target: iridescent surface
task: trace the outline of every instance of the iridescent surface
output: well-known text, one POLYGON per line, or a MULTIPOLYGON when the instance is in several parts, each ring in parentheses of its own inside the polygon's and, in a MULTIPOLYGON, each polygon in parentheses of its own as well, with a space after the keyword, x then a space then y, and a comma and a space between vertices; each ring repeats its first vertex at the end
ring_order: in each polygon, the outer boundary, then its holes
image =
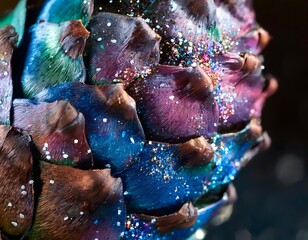
POLYGON ((0 19, 0 27, 2 27, 6 25, 11 25, 15 28, 17 33, 18 33, 19 38, 18 39, 18 46, 21 41, 23 37, 25 29, 26 16, 27 8, 27 0, 20 0, 18 4, 16 6, 14 10, 4 17, 0 19))
POLYGON ((38 18, 38 21, 45 20, 43 21, 55 23, 60 23, 71 20, 82 20, 82 22, 85 26, 89 23, 93 10, 93 4, 94 0, 76 0, 72 1, 68 0, 46 0, 42 10, 38 18))
POLYGON ((165 240, 172 239, 183 240, 187 239, 195 232, 199 229, 203 227, 215 214, 218 209, 222 206, 226 204, 228 196, 224 196, 222 199, 215 203, 207 206, 199 210, 197 219, 195 223, 192 227, 188 228, 181 229, 173 231, 164 235, 163 235, 157 230, 156 221, 154 218, 150 221, 145 221, 141 218, 137 216, 131 215, 127 217, 126 224, 126 231, 121 234, 121 239, 136 239, 140 240, 149 238, 159 240, 165 240))
POLYGON ((149 140, 153 140, 167 142, 179 142, 200 136, 209 137, 215 134, 217 130, 219 118, 218 106, 214 98, 212 82, 208 75, 200 68, 186 68, 160 65, 152 69, 152 72, 142 78, 137 79, 127 87, 128 93, 136 100, 137 106, 137 110, 146 133, 149 140))
POLYGON ((63 101, 59 101, 51 103, 41 102, 40 103, 25 99, 15 99, 13 104, 14 116, 14 120, 13 125, 28 132, 32 137, 39 151, 44 159, 49 162, 73 166, 88 169, 93 167, 93 161, 91 151, 85 135, 85 121, 84 116, 75 109, 67 102, 63 101), (41 116, 41 112, 45 112, 44 116, 41 116))
MULTIPOLYGON (((72 1, 48 0, 44 4, 35 24, 30 31, 31 37, 22 78, 14 80, 22 84, 23 95, 32 99, 14 99, 12 117, 9 104, 5 111, 15 126, 29 132, 36 148, 34 167, 39 170, 34 179, 38 183, 36 208, 31 216, 34 220, 27 237, 31 239, 126 239, 187 239, 208 222, 222 206, 230 203, 231 194, 225 192, 240 170, 256 153, 269 145, 269 139, 260 126, 261 111, 266 98, 274 92, 277 86, 275 81, 262 76, 262 58, 258 55, 268 41, 268 34, 256 24, 250 1, 218 0, 158 0, 72 1)), ((17 233, 4 230, 5 235, 17 233)))
MULTIPOLYGON (((89 79, 92 84, 113 83, 111 82, 123 81, 124 76, 129 73, 141 71, 143 67, 157 64, 159 60, 159 46, 160 36, 155 33, 142 18, 136 18, 105 12, 103 12, 93 16, 89 25, 89 28, 91 35, 87 43, 86 55, 89 60, 89 65, 90 67, 88 71, 89 79), (112 30, 112 34, 110 34, 110 30, 112 30)), ((129 79, 129 75, 125 78, 129 79)))
POLYGON ((135 109, 135 104, 133 100, 123 89, 121 84, 112 85, 96 86, 85 85, 80 83, 63 83, 40 93, 35 99, 41 101, 52 102, 58 100, 64 100, 68 101, 80 112, 85 116, 85 128, 86 134, 94 159, 94 163, 99 167, 106 167, 110 168, 115 172, 123 170, 143 148, 144 138, 144 134, 135 109))
POLYGON ((189 201, 194 202, 202 195, 225 185, 231 182, 235 177, 243 162, 250 159, 245 156, 246 152, 259 142, 263 138, 260 136, 251 136, 250 127, 248 127, 237 134, 217 135, 211 142, 215 151, 212 162, 200 167, 188 167, 180 165, 178 155, 175 146, 158 143, 149 143, 145 145, 144 150, 134 163, 124 171, 121 175, 123 181, 125 201, 128 203, 127 208, 130 213, 143 213, 155 215, 160 215, 169 214, 179 209, 184 203, 189 201), (144 194, 145 190, 149 194, 144 194))
POLYGON ((0 124, 10 124, 10 114, 12 102, 13 92, 12 72, 11 65, 11 60, 13 53, 13 51, 17 43, 18 36, 13 26, 8 25, 0 28, 0 124))
POLYGON ((53 86, 62 82, 84 82, 86 74, 82 56, 81 56, 84 46, 84 42, 89 34, 82 24, 77 21, 70 21, 59 24, 44 22, 40 22, 32 27, 32 38, 26 61, 26 63, 22 78, 22 84, 25 96, 31 97, 46 88, 53 86), (35 63, 40 62, 40 64, 35 63))

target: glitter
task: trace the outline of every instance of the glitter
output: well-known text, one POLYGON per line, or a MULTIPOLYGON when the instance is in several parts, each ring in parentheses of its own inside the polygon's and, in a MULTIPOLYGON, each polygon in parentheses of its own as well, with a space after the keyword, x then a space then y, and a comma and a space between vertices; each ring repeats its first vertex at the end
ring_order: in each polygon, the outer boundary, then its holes
POLYGON ((62 219, 65 221, 66 221, 70 218, 67 216, 66 216, 62 219))
POLYGON ((63 158, 68 158, 68 154, 63 154, 63 158))
POLYGON ((83 211, 80 211, 80 214, 81 216, 85 214, 84 213, 83 211))
POLYGON ((109 28, 111 26, 111 22, 108 22, 107 25, 109 28))
POLYGON ((25 215, 20 213, 19 216, 20 218, 24 219, 25 217, 25 215))
POLYGON ((9 202, 7 206, 10 207, 12 207, 13 206, 11 202, 9 202))
POLYGON ((50 184, 54 184, 56 182, 54 180, 50 180, 49 182, 50 184))
POLYGON ((115 39, 111 39, 111 43, 117 43, 117 40, 115 39))
POLYGON ((26 188, 25 185, 22 185, 21 188, 23 190, 26 188))
POLYGON ((15 227, 19 226, 18 225, 18 223, 16 222, 11 222, 11 224, 15 227))
POLYGON ((100 36, 98 39, 97 37, 97 42, 103 41, 102 40, 102 38, 100 36))
POLYGON ((169 96, 169 99, 172 100, 176 97, 172 95, 173 96, 169 96))
POLYGON ((130 138, 131 143, 135 144, 135 141, 133 137, 130 138))
POLYGON ((79 142, 78 139, 74 139, 74 143, 77 144, 79 142))
POLYGON ((25 196, 26 194, 27 196, 27 192, 26 191, 22 191, 21 194, 25 196))
POLYGON ((107 122, 107 118, 103 118, 103 122, 106 123, 107 122))

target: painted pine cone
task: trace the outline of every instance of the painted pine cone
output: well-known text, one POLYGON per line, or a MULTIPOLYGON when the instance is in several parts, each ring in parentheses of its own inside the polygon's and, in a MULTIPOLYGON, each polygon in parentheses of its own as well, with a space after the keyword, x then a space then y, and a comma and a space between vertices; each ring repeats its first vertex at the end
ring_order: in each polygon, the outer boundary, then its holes
POLYGON ((269 145, 269 138, 260 125, 261 111, 265 101, 277 88, 277 82, 262 75, 262 57, 258 55, 270 39, 268 33, 257 25, 250 0, 105 0, 47 0, 43 7, 29 8, 33 1, 20 0, 14 11, 0 21, 0 77, 1 119, 0 133, 0 228, 3 239, 65 240, 70 239, 188 239, 200 228, 207 224, 219 209, 234 199, 234 191, 228 187, 239 171, 255 154, 269 145))

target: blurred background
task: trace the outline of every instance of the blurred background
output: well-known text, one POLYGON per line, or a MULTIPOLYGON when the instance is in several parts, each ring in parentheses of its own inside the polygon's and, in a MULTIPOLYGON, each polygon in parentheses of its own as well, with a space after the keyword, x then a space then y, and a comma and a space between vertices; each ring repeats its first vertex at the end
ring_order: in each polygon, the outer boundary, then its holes
MULTIPOLYGON (((272 148, 257 156, 239 175, 235 182, 238 193, 238 200, 234 206, 230 220, 218 226, 212 226, 207 231, 207 240, 308 240, 308 99, 308 79, 304 73, 308 69, 306 56, 308 56, 308 0, 255 0, 254 3, 258 22, 272 34, 272 41, 264 52, 266 72, 274 75, 279 80, 279 91, 267 102, 263 115, 263 125, 265 130, 269 132, 272 139, 272 148)), ((16 0, 0 0, 0 11, 14 7, 16 0)))

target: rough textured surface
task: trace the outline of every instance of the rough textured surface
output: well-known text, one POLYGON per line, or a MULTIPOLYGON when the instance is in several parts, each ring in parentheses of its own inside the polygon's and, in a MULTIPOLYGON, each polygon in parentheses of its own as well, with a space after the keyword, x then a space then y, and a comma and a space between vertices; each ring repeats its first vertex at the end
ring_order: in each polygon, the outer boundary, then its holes
POLYGON ((25 96, 32 97, 46 88, 50 87, 63 82, 84 82, 86 75, 85 69, 82 56, 83 50, 85 46, 85 42, 89 35, 89 32, 84 27, 80 21, 73 20, 57 24, 46 22, 40 22, 31 28, 33 33, 27 57, 24 71, 22 77, 22 84, 25 96), (40 64, 35 63, 40 62, 40 64))
POLYGON ((0 229, 7 234, 12 235, 23 235, 28 228, 31 227, 34 210, 34 202, 33 175, 32 167, 33 167, 32 155, 30 147, 31 140, 30 136, 19 131, 12 127, 0 125, 0 183, 1 181, 0 190, 1 193, 0 198, 0 229))
POLYGON ((67 84, 61 84, 40 93, 36 98, 37 100, 51 102, 58 100, 67 100, 79 111, 84 115, 86 124, 85 128, 86 132, 86 136, 89 142, 96 166, 100 168, 111 167, 114 172, 122 171, 134 158, 138 153, 142 151, 144 140, 144 133, 137 114, 134 100, 125 92, 121 84, 113 84, 98 86, 93 86, 77 83, 67 84))
POLYGON ((11 60, 13 53, 13 51, 17 43, 18 35, 15 30, 13 26, 8 25, 0 28, 0 87, 0 124, 10 124, 10 114, 12 102, 13 92, 12 72, 11 65, 11 60))
POLYGON ((37 210, 34 224, 29 234, 29 239, 38 240, 48 239, 52 240, 69 239, 79 239, 83 240, 99 238, 112 239, 116 239, 120 234, 124 228, 125 216, 125 210, 122 198, 122 187, 121 180, 112 178, 109 170, 85 171, 74 169, 67 167, 54 165, 47 163, 42 163, 41 166, 42 191, 38 200, 37 210))
POLYGON ((47 161, 59 164, 63 164, 88 169, 93 167, 93 161, 91 151, 85 135, 85 121, 84 116, 80 113, 67 102, 65 101, 57 101, 49 104, 44 102, 41 103, 24 99, 14 99, 14 126, 15 126, 28 132, 32 137, 43 158, 47 161), (45 114, 41 114, 43 111, 45 114))

